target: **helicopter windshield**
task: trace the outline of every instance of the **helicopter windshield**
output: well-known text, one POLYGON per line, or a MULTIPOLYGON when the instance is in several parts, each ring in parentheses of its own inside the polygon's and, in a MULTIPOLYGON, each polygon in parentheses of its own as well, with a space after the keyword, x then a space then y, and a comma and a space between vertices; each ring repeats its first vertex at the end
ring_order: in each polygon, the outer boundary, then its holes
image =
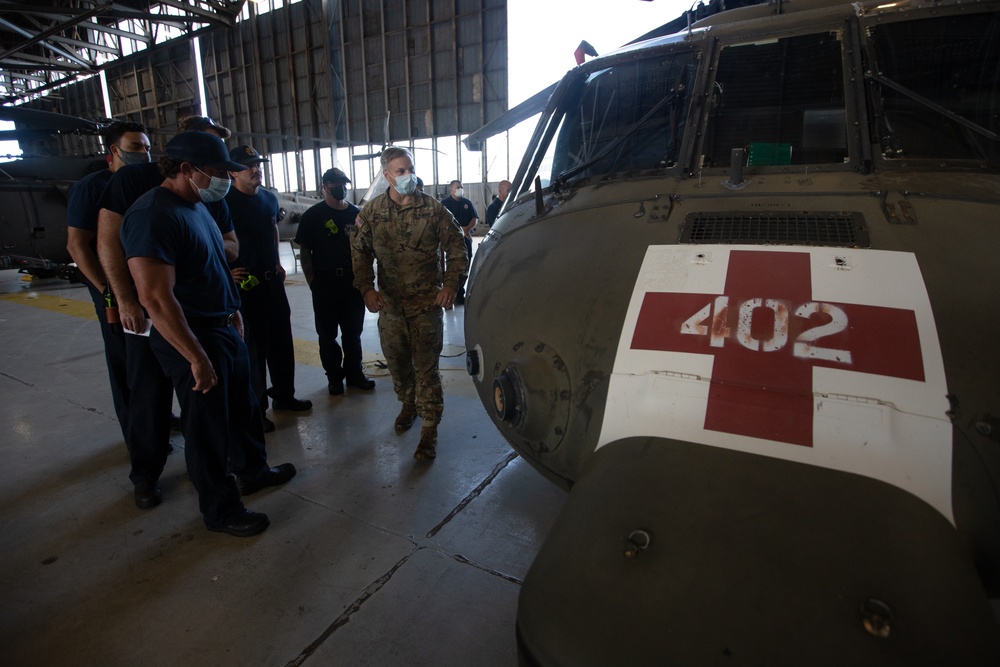
POLYGON ((816 33, 728 46, 721 50, 703 153, 706 167, 729 165, 733 148, 746 148, 749 166, 827 163, 843 163, 848 157, 841 42, 835 33, 816 33))
POLYGON ((554 151, 542 167, 541 173, 566 180, 618 172, 669 167, 677 162, 697 61, 693 52, 687 51, 614 65, 581 78, 567 94, 554 151))
POLYGON ((887 158, 915 158, 984 160, 996 164, 1000 158, 1000 13, 938 17, 870 27, 876 61, 873 92, 879 120, 879 137, 883 154, 887 158))

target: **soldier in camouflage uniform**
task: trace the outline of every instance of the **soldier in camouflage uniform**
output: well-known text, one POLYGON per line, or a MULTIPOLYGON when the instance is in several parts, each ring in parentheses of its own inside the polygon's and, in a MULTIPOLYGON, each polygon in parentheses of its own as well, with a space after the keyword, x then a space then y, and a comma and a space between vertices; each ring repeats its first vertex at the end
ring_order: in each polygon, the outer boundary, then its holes
POLYGON ((391 146, 380 155, 383 173, 390 186, 385 193, 376 197, 363 207, 359 216, 361 227, 352 242, 354 284, 361 293, 369 312, 380 312, 378 323, 381 344, 402 409, 395 421, 395 432, 401 433, 409 429, 418 414, 423 420, 420 442, 413 458, 426 461, 436 457, 437 428, 443 409, 443 393, 438 363, 443 343, 443 308, 453 306, 461 276, 467 271, 468 259, 462 232, 452 215, 436 199, 417 191, 412 155, 405 149, 391 146), (443 275, 438 259, 441 250, 448 261, 443 275), (375 289, 374 260, 378 262, 379 291, 375 289))

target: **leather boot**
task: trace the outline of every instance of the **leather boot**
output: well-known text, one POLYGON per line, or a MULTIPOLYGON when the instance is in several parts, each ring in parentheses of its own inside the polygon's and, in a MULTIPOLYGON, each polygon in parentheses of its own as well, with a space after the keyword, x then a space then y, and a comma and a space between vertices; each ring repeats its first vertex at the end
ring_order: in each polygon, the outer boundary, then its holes
POLYGON ((395 420, 394 427, 396 433, 402 433, 408 430, 413 424, 417 415, 416 410, 415 403, 412 402, 408 403, 403 403, 400 413, 395 420))
POLYGON ((437 420, 424 420, 419 441, 418 446, 414 453, 413 457, 418 460, 433 460, 436 456, 437 432, 437 420))

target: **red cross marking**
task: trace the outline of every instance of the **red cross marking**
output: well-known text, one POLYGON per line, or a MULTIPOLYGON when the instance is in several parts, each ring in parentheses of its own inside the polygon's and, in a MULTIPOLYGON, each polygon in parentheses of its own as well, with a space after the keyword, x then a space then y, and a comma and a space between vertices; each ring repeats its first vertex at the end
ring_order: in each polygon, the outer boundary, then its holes
POLYGON ((731 251, 724 295, 651 292, 645 294, 630 348, 634 349, 710 354, 715 356, 704 427, 711 430, 807 446, 813 445, 813 406, 812 367, 819 366, 921 381, 925 380, 916 316, 912 310, 841 303, 817 303, 812 300, 810 257, 806 252, 731 251))

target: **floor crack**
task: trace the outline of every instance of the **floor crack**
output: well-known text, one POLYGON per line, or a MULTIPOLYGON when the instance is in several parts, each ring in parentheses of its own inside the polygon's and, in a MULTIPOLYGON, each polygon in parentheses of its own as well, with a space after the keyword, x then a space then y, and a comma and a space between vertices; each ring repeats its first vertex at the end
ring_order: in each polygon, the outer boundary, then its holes
POLYGON ((477 498, 488 485, 518 456, 516 452, 511 451, 503 461, 499 463, 489 475, 458 504, 441 522, 434 527, 426 534, 425 538, 432 538, 459 513, 470 503, 477 498))
POLYGON ((415 547, 384 574, 366 587, 359 597, 354 600, 328 627, 325 631, 310 644, 294 659, 287 663, 286 667, 298 667, 307 659, 338 629, 349 622, 352 615, 360 610, 361 606, 383 587, 404 564, 418 551, 424 547, 415 547))

